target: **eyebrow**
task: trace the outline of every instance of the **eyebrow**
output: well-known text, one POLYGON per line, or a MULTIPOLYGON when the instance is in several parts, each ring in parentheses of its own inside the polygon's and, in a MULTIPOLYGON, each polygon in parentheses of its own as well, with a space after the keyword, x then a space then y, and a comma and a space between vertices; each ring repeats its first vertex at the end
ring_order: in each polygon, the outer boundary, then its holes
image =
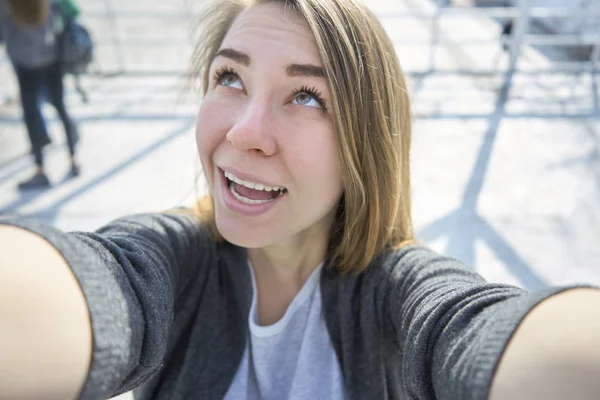
POLYGON ((219 56, 225 57, 230 59, 245 66, 250 66, 250 56, 242 52, 229 48, 223 48, 216 53, 214 58, 217 58, 219 56))
MULTIPOLYGON (((321 78, 325 76, 323 68, 312 64, 289 64, 286 68, 286 72, 288 76, 293 77, 305 76, 321 78)), ((232 60, 247 67, 251 64, 251 59, 249 55, 240 51, 229 48, 223 48, 216 53, 214 58, 221 56, 232 60)))
POLYGON ((324 72, 322 67, 317 66, 309 64, 289 64, 286 69, 287 75, 292 77, 301 76, 305 76, 321 78, 324 77, 324 72))

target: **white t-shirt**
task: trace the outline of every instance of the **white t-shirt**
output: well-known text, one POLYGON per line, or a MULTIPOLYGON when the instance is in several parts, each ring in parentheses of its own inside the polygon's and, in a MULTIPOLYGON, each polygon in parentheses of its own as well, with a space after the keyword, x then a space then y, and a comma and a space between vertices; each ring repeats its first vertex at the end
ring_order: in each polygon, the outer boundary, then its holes
POLYGON ((252 267, 249 265, 252 277, 253 295, 248 324, 249 328, 249 340, 242 359, 232 383, 224 400, 258 400, 343 399, 343 382, 341 370, 325 324, 319 283, 322 264, 314 270, 301 289, 291 302, 282 318, 274 324, 266 326, 258 326, 256 283, 252 267))

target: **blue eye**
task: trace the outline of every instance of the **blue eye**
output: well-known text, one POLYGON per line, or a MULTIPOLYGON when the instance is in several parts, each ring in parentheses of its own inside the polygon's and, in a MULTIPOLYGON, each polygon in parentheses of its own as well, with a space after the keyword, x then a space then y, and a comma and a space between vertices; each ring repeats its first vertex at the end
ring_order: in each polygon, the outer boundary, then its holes
POLYGON ((315 87, 309 89, 306 85, 293 92, 293 96, 291 102, 295 104, 309 107, 320 108, 327 112, 326 101, 322 95, 315 87))
POLYGON ((311 107, 320 108, 322 107, 319 101, 316 99, 311 95, 305 92, 301 92, 297 94, 293 98, 292 102, 299 105, 311 107))
POLYGON ((217 71, 214 76, 214 80, 218 86, 219 85, 239 89, 243 89, 240 79, 238 74, 230 68, 226 67, 223 67, 217 71))

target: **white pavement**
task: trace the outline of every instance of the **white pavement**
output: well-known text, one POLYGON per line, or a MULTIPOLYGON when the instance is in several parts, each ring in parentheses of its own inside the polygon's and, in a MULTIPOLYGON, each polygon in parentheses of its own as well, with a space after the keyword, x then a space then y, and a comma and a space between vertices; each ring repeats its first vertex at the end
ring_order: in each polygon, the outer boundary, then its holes
MULTIPOLYGON (((414 218, 419 238, 442 252, 459 257, 489 279, 533 288, 549 284, 584 282, 600 284, 600 122, 598 110, 599 89, 590 74, 516 75, 505 102, 497 100, 503 76, 485 77, 432 73, 411 76, 410 85, 415 116, 412 165, 414 218)), ((83 174, 75 180, 63 181, 68 165, 62 128, 49 107, 44 110, 52 118, 51 133, 54 143, 46 151, 48 171, 55 186, 48 191, 22 194, 15 190, 17 183, 32 172, 25 131, 16 104, 0 104, 0 214, 19 214, 37 218, 67 230, 90 230, 127 213, 161 210, 190 203, 195 196, 195 179, 199 173, 193 131, 198 101, 182 93, 185 82, 174 76, 121 76, 109 77, 91 76, 83 79, 90 93, 90 103, 84 106, 69 84, 68 103, 82 130, 80 153, 83 174)), ((430 38, 430 25, 422 20, 398 16, 403 9, 432 9, 431 4, 422 0, 368 2, 380 16, 394 41, 430 38)), ((463 46, 456 44, 439 46, 435 56, 438 68, 492 67, 499 53, 498 44, 463 46)), ((461 37, 496 38, 499 29, 491 20, 480 18, 443 18, 439 35, 459 41, 461 37)), ((398 44, 397 51, 407 71, 423 70, 430 57, 428 46, 398 44)), ((15 94, 14 78, 4 62, 0 67, 0 98, 15 94)), ((538 51, 525 47, 522 67, 552 65, 538 51)), ((128 55, 131 63, 143 63, 145 58, 128 55)), ((151 55, 153 48, 146 48, 141 56, 151 55)), ((103 63, 111 52, 104 50, 103 63)))

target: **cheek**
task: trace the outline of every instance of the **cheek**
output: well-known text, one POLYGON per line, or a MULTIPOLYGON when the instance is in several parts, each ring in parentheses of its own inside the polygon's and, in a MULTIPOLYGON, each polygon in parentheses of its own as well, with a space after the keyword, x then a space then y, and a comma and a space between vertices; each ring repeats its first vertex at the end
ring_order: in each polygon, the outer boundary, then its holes
POLYGON ((297 178, 307 183, 315 190, 323 191, 327 193, 339 195, 342 190, 342 183, 341 164, 339 158, 337 146, 337 139, 333 131, 333 127, 329 125, 325 126, 322 125, 318 127, 306 127, 302 132, 298 132, 294 137, 303 139, 297 140, 288 146, 290 159, 293 159, 294 171, 297 178))
POLYGON ((339 158, 337 138, 332 126, 322 137, 321 149, 319 157, 322 161, 316 165, 319 166, 324 179, 320 182, 324 185, 323 190, 327 191, 335 198, 341 196, 342 188, 342 181, 341 162, 339 158))
POLYGON ((227 129, 227 124, 226 113, 223 108, 218 105, 207 96, 202 103, 199 110, 196 125, 196 141, 199 155, 204 169, 207 172, 211 171, 211 161, 212 155, 222 140, 224 140, 227 129))
POLYGON ((341 167, 341 162, 340 162, 337 148, 337 144, 335 141, 328 149, 328 155, 330 162, 325 165, 325 169, 324 173, 327 177, 326 188, 323 190, 328 190, 331 196, 337 201, 342 194, 343 190, 343 181, 341 167))

